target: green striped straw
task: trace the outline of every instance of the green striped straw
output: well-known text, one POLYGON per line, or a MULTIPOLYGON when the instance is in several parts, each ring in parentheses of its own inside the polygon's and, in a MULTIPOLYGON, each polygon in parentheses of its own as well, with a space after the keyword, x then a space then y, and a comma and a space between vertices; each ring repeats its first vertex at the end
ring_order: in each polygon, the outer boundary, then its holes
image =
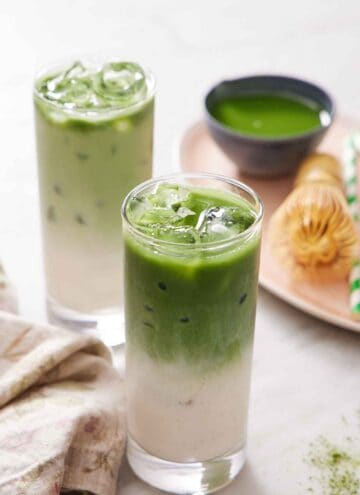
MULTIPOLYGON (((345 142, 343 160, 343 167, 345 187, 346 197, 347 201, 352 217, 360 232, 360 217, 359 200, 357 186, 358 182, 357 177, 357 159, 360 152, 360 131, 347 138, 345 142)), ((350 276, 350 303, 352 316, 357 319, 360 319, 360 252, 354 260, 350 276)))

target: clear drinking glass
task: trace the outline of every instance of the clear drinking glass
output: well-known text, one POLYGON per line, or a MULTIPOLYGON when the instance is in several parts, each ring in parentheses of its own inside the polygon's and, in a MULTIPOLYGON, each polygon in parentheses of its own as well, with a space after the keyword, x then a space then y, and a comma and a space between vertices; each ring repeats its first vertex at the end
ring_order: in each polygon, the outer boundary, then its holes
POLYGON ((244 463, 247 419, 257 292, 261 229, 263 209, 261 201, 253 190, 236 180, 210 174, 178 174, 145 182, 129 193, 122 207, 124 233, 126 346, 126 374, 128 429, 129 434, 127 455, 131 466, 139 477, 158 488, 175 493, 207 493, 225 486, 237 475, 244 463), (245 224, 251 216, 251 223, 240 232, 233 234, 233 229, 245 224))
POLYGON ((122 278, 122 230, 119 212, 124 197, 137 184, 152 177, 153 123, 155 83, 153 75, 134 62, 104 61, 88 58, 83 60, 51 68, 40 73, 35 82, 34 95, 39 184, 46 279, 48 313, 51 321, 79 329, 90 329, 97 334, 109 345, 115 345, 124 341, 122 278))

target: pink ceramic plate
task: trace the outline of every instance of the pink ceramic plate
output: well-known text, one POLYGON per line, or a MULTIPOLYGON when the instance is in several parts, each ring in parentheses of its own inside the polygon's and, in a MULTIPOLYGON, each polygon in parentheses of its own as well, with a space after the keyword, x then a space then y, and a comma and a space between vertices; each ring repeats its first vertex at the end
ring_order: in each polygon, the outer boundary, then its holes
MULTIPOLYGON (((360 322, 352 319, 349 310, 349 301, 348 286, 345 281, 341 283, 322 285, 294 282, 287 271, 282 268, 273 256, 269 249, 267 240, 269 219, 274 211, 292 189, 293 178, 289 177, 263 180, 242 175, 211 138, 203 122, 198 122, 188 129, 180 142, 179 156, 181 168, 185 171, 203 171, 217 173, 237 178, 246 183, 256 190, 264 202, 265 210, 263 240, 260 269, 260 284, 275 295, 302 310, 326 321, 347 329, 360 332, 360 322)), ((320 149, 340 156, 342 151, 343 136, 360 127, 358 123, 346 118, 338 118, 332 127, 321 145, 320 149)))

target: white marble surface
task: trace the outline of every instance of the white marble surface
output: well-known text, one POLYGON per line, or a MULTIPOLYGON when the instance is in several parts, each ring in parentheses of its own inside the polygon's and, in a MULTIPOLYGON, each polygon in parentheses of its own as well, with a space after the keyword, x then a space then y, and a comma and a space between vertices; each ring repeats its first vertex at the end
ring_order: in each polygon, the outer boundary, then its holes
MULTIPOLYGON (((40 64, 79 53, 108 52, 139 59, 152 67, 158 79, 155 174, 175 170, 174 143, 186 126, 201 115, 203 95, 211 83, 228 76, 270 71, 298 75, 320 82, 334 94, 340 111, 360 117, 359 67, 360 11, 358 0, 305 0, 296 3, 284 0, 249 2, 237 0, 184 0, 177 2, 166 0, 66 0, 62 2, 2 0, 0 4, 0 40, 2 69, 0 75, 0 125, 1 147, 0 174, 0 256, 18 288, 21 312, 29 318, 44 320, 44 292, 40 245, 31 89, 34 70, 40 64)), ((261 291, 257 323, 249 432, 248 462, 239 478, 222 493, 230 495, 303 495, 309 485, 310 468, 303 461, 310 441, 320 434, 342 438, 346 430, 359 428, 351 418, 360 407, 360 337, 318 321, 299 312, 261 291), (344 416, 351 422, 345 428, 344 416)), ((157 493, 135 479, 124 467, 120 474, 119 494, 126 495, 157 493)), ((316 488, 314 494, 323 495, 323 491, 316 488)))

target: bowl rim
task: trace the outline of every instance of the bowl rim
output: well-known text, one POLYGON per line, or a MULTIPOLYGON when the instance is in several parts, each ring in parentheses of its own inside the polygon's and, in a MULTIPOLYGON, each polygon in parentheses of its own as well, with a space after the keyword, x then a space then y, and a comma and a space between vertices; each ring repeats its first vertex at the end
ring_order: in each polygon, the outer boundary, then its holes
MULTIPOLYGON (((262 74, 257 74, 249 75, 228 79, 224 79, 215 84, 207 91, 203 100, 203 105, 207 122, 229 137, 239 139, 250 143, 266 145, 267 144, 288 144, 299 141, 304 140, 328 130, 334 122, 336 115, 336 107, 334 99, 329 92, 319 85, 302 78, 279 74, 273 74, 266 73, 262 74), (220 86, 226 84, 231 85, 246 80, 259 80, 261 79, 276 79, 285 82, 296 82, 312 88, 323 94, 329 103, 329 108, 328 112, 330 119, 328 124, 318 126, 308 131, 290 136, 276 137, 259 137, 237 131, 223 124, 212 115, 209 109, 208 102, 209 98, 216 90, 220 86)), ((297 94, 293 91, 289 91, 290 94, 297 94)), ((256 88, 254 92, 258 92, 256 88)))

